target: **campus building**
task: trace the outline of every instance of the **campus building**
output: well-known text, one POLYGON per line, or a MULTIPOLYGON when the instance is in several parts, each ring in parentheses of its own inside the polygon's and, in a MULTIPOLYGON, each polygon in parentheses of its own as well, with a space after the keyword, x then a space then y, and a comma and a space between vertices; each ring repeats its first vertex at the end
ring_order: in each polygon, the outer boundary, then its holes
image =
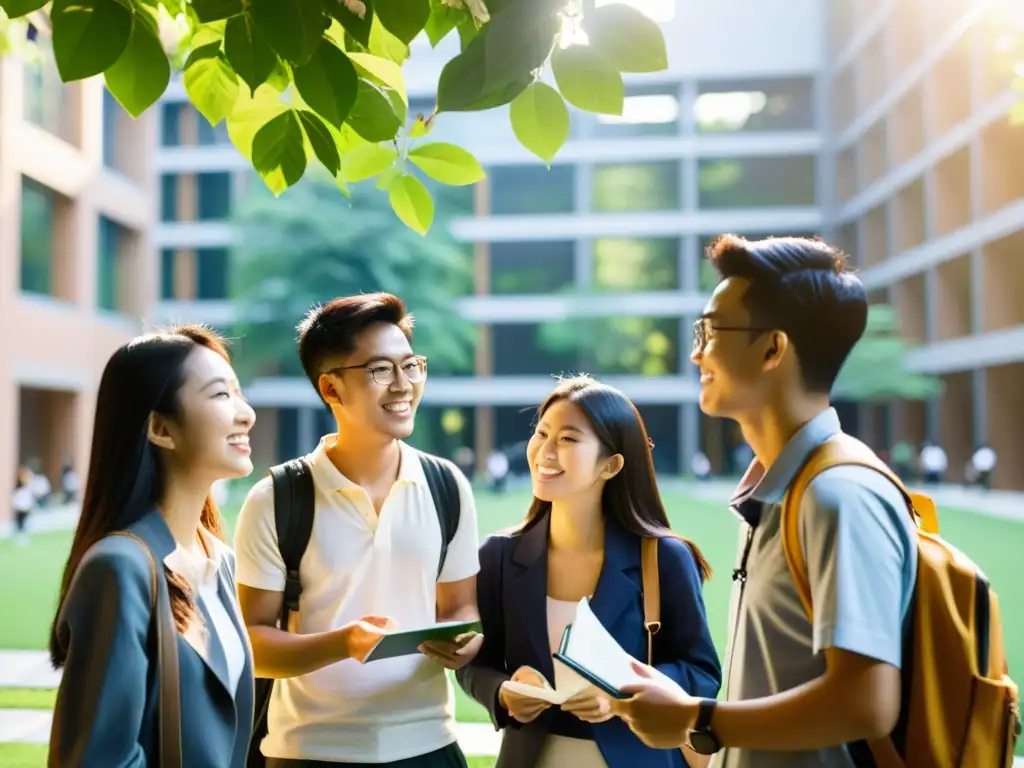
POLYGON ((930 402, 906 402, 863 407, 862 422, 867 439, 880 446, 934 439, 949 453, 950 480, 960 480, 973 448, 987 441, 998 453, 995 487, 1024 489, 1024 432, 1020 427, 1024 406, 1024 142, 1024 126, 1011 126, 1006 114, 1022 93, 1012 91, 1009 69, 999 55, 1008 49, 1011 13, 1021 16, 1017 0, 927 2, 923 0, 865 0, 833 4, 843 12, 833 20, 827 75, 831 95, 827 165, 834 168, 824 212, 839 242, 856 257, 874 301, 890 303, 898 311, 903 334, 919 344, 908 359, 912 369, 942 377, 943 395, 930 402))
MULTIPOLYGON (((777 0, 771 3, 632 0, 661 24, 669 47, 668 71, 628 78, 624 114, 613 118, 573 112, 570 138, 549 169, 518 145, 505 107, 483 113, 438 116, 431 137, 468 147, 488 169, 450 229, 472 254, 475 288, 455 308, 479 327, 473 372, 463 376, 432 375, 418 423, 455 432, 451 440, 474 448, 480 466, 492 447, 518 450, 529 433, 529 411, 552 386, 552 374, 585 370, 621 387, 637 401, 652 433, 659 470, 685 472, 696 449, 705 451, 717 471, 735 470, 736 426, 702 417, 696 404, 699 383, 689 362, 691 327, 716 279, 701 258, 709 238, 724 231, 756 236, 821 233, 836 240, 856 258, 875 301, 892 303, 900 314, 903 333, 920 345, 909 358, 912 368, 941 375, 945 390, 939 401, 842 407, 843 422, 882 449, 903 438, 918 446, 927 435, 941 441, 950 455, 950 478, 957 479, 973 446, 987 439, 1000 454, 996 485, 1024 487, 1015 469, 1024 458, 1024 439, 1005 415, 1024 412, 1024 311, 1013 295, 1023 289, 1024 129, 1013 133, 1004 119, 1013 96, 986 64, 986 53, 998 45, 999 19, 987 3, 948 1, 934 6, 922 0, 777 0), (609 348, 561 349, 545 340, 547 325, 562 321, 595 323, 609 348)), ((230 325, 236 310, 230 300, 231 207, 252 177, 248 164, 229 142, 223 127, 212 128, 190 107, 181 85, 172 85, 161 108, 159 167, 163 211, 154 236, 160 255, 160 316, 230 325)), ((308 450, 328 425, 327 415, 305 379, 270 377, 251 382, 247 391, 259 414, 254 456, 261 465, 308 450)), ((455 35, 435 50, 418 41, 406 73, 411 111, 431 112, 439 70, 459 49, 455 35)))
POLYGON ((9 524, 15 468, 23 462, 46 474, 54 488, 58 488, 62 464, 69 461, 83 479, 87 468, 96 392, 103 364, 115 348, 140 331, 142 320, 150 315, 157 285, 150 237, 157 207, 154 183, 152 117, 132 120, 106 91, 102 79, 62 85, 45 38, 39 39, 42 64, 25 65, 17 55, 0 56, 0 473, 0 532, 9 524))

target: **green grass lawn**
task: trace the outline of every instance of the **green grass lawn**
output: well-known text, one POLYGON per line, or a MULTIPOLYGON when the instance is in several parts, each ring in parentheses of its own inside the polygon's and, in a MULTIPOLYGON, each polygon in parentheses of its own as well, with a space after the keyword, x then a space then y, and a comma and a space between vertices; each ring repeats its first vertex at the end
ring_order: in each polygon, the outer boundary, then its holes
MULTIPOLYGON (((44 649, 70 537, 70 531, 34 536, 29 547, 19 547, 8 541, 0 541, 0 616, 17 617, 16 621, 0 622, 0 648, 44 649)), ((977 562, 985 571, 999 595, 1011 674, 1020 682, 1024 682, 1024 589, 1011 585, 1020 583, 1018 565, 1024 546, 1024 525, 953 509, 940 510, 943 536, 977 562)), ((724 654, 727 630, 730 578, 737 542, 737 521, 721 504, 688 499, 669 492, 664 498, 675 530, 697 542, 715 572, 705 589, 705 600, 713 636, 720 653, 724 654)), ((500 495, 477 491, 477 503, 481 536, 519 521, 525 513, 529 498, 520 492, 500 495)), ((483 710, 455 685, 458 720, 486 722, 483 710)), ((0 764, 6 766, 19 764, 0 751, 0 764)), ((227 514, 229 526, 234 522, 233 510, 227 514)), ((1024 742, 1017 753, 1024 755, 1024 742)))

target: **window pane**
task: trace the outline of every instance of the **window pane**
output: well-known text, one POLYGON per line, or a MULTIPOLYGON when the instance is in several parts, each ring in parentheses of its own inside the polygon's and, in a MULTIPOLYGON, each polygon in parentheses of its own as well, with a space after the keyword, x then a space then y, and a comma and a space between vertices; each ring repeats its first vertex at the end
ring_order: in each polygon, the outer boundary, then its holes
POLYGON ((816 159, 809 157, 776 157, 729 159, 704 159, 699 161, 699 206, 703 209, 720 209, 771 206, 809 206, 815 204, 816 159))
POLYGON ((196 298, 202 300, 215 300, 228 298, 229 254, 228 249, 220 248, 211 248, 209 249, 199 249, 196 254, 197 264, 197 275, 196 298))
POLYGON ((177 220, 177 200, 178 178, 176 174, 164 174, 161 178, 161 220, 167 222, 177 220))
POLYGON ((173 249, 163 249, 161 252, 161 270, 160 274, 161 294, 161 300, 170 300, 175 298, 174 285, 174 280, 176 253, 173 249))
POLYGON ((21 290, 30 293, 51 294, 53 290, 53 256, 54 203, 53 192, 23 177, 22 184, 21 215, 21 275, 20 284, 21 290))
POLYGON ((671 290, 679 286, 678 263, 680 243, 678 238, 651 238, 645 239, 623 238, 606 238, 593 241, 594 265, 594 281, 599 288, 620 291, 638 291, 671 290))
POLYGON ((620 316, 599 318, 577 318, 545 325, 540 338, 546 348, 582 360, 585 368, 598 374, 626 374, 650 376, 670 375, 678 371, 679 320, 675 318, 660 318, 620 316))
POLYGON ((680 168, 678 161, 667 161, 654 163, 596 166, 593 170, 593 190, 592 211, 599 212, 676 210, 681 207, 680 168))
POLYGON ((178 146, 180 143, 180 121, 181 105, 173 103, 163 103, 161 110, 161 144, 164 146, 178 146))
POLYGON ((742 80, 699 83, 699 94, 693 106, 698 133, 812 130, 815 126, 813 82, 809 77, 777 80, 742 80))
POLYGON ((574 210, 574 167, 567 165, 555 165, 549 169, 534 164, 519 166, 499 166, 488 169, 491 193, 491 211, 495 214, 519 214, 566 213, 574 210))
POLYGON ((198 201, 198 220, 221 220, 229 217, 231 202, 231 187, 232 177, 230 173, 206 173, 197 175, 198 201))
POLYGON ((119 229, 118 225, 106 217, 99 216, 99 242, 97 262, 97 306, 108 311, 116 311, 118 307, 119 286, 118 281, 118 263, 119 229))
POLYGON ((67 104, 70 87, 62 82, 53 53, 51 38, 46 35, 36 35, 36 48, 39 55, 37 61, 24 61, 24 119, 65 140, 76 144, 75 137, 71 134, 72 121, 68 120, 67 104))
POLYGON ((680 107, 676 90, 673 88, 636 90, 625 97, 622 115, 603 114, 594 116, 593 136, 601 138, 612 137, 659 136, 678 134, 680 107))
POLYGON ((554 293, 572 285, 574 278, 574 241, 555 241, 551 242, 530 242, 496 243, 491 246, 491 291, 495 294, 523 294, 554 293))
POLYGON ((579 356, 571 349, 566 349, 549 343, 543 331, 542 326, 530 324, 492 325, 492 337, 494 352, 494 375, 543 375, 578 372, 579 366, 579 356))
POLYGON ((197 126, 198 145, 203 146, 222 145, 231 143, 227 131, 227 121, 222 121, 216 126, 211 126, 208 120, 204 117, 192 105, 188 104, 183 107, 189 109, 192 113, 197 126))
POLYGON ((103 91, 102 114, 102 128, 103 132, 102 161, 105 166, 112 169, 118 169, 117 146, 119 113, 124 110, 109 91, 105 87, 103 91))

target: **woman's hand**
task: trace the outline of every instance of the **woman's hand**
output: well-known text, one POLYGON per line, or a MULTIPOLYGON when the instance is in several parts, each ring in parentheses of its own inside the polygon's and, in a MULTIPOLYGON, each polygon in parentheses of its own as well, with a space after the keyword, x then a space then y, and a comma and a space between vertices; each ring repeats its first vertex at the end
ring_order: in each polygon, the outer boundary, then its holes
MULTIPOLYGON (((519 694, 504 688, 499 688, 499 703, 508 711, 511 716, 521 723, 530 723, 551 706, 548 702, 519 694)), ((511 681, 541 688, 545 687, 543 679, 539 673, 527 667, 520 667, 511 677, 511 681)))
POLYGON ((592 723, 599 723, 607 721, 613 717, 610 701, 594 687, 591 686, 574 695, 561 705, 561 709, 574 715, 584 721, 592 723))

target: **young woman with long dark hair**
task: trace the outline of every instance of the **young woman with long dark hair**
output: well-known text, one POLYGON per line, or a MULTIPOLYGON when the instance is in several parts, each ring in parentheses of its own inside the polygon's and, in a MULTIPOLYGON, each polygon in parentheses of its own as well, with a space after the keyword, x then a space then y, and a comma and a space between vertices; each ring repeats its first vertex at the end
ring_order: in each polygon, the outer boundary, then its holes
POLYGON ((181 326, 137 338, 117 350, 107 363, 99 386, 89 468, 82 508, 65 571, 49 643, 53 667, 63 669, 50 740, 49 765, 104 768, 147 765, 174 768, 163 763, 169 738, 180 755, 181 768, 238 768, 243 765, 252 730, 253 680, 251 653, 234 594, 234 555, 222 540, 222 520, 209 491, 216 480, 248 476, 252 470, 248 435, 256 416, 242 396, 222 338, 202 326, 181 326), (177 654, 177 679, 162 678, 157 614, 168 603, 177 654), (177 688, 177 727, 166 733, 166 693, 177 688))
POLYGON ((582 681, 551 657, 582 598, 588 598, 591 610, 627 653, 646 662, 649 649, 656 668, 696 695, 716 697, 721 683, 721 666, 708 629, 701 591, 710 570, 696 545, 673 534, 656 484, 651 443, 639 412, 623 393, 584 376, 562 381, 538 408, 536 427, 527 448, 534 498, 523 525, 510 533, 491 536, 481 546, 478 598, 485 642, 475 660, 458 672, 459 684, 489 711, 496 727, 505 729, 497 768, 654 768, 686 765, 681 750, 650 750, 620 720, 611 716, 608 698, 589 685, 559 707, 502 688, 504 681, 577 689, 582 681), (648 645, 642 589, 642 540, 657 540, 661 626, 648 645))

